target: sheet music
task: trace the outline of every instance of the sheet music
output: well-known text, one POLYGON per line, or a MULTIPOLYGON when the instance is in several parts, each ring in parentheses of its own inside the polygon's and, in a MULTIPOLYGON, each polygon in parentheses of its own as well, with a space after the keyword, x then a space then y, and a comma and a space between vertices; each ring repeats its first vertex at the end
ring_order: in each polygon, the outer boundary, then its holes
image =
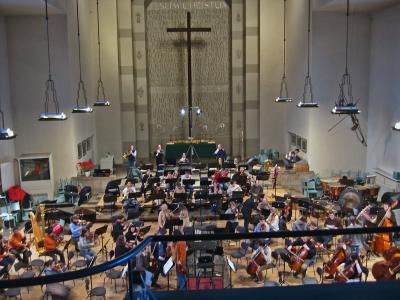
POLYGON ((163 271, 164 275, 167 275, 168 273, 174 265, 174 263, 172 257, 170 257, 164 265, 163 267, 163 271))
POLYGON ((229 266, 234 273, 238 272, 237 271, 236 266, 230 258, 231 257, 227 257, 227 261, 229 266))

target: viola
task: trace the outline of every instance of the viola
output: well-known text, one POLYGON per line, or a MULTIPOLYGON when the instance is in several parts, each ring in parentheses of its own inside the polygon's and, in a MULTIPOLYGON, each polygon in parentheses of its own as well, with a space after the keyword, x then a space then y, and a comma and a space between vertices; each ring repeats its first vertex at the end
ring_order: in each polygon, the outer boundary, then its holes
POLYGON ((345 261, 346 257, 346 255, 344 249, 340 247, 336 251, 329 261, 325 264, 324 265, 323 269, 329 276, 333 276, 336 272, 338 267, 345 261))

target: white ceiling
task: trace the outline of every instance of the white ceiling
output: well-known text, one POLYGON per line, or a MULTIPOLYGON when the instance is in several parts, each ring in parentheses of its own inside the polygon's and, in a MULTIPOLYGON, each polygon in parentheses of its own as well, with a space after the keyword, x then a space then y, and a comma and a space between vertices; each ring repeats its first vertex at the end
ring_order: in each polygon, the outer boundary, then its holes
MULTIPOLYGON (((44 0, 0 0, 0 15, 27 15, 44 14, 45 8, 44 10, 45 4, 44 0)), ((54 14, 59 14, 63 13, 64 2, 65 0, 48 0, 49 13, 54 14)))
MULTIPOLYGON (((352 12, 363 12, 368 13, 376 11, 398 4, 400 4, 400 0, 350 0, 350 8, 352 12)), ((328 11, 345 11, 347 6, 347 0, 317 0, 315 7, 317 10, 328 11)))

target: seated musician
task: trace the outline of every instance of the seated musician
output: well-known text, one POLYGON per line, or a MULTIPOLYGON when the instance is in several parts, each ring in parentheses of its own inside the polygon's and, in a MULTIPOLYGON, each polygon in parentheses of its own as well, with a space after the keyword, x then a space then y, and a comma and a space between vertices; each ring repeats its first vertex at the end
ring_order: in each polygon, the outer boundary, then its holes
POLYGON ((47 276, 59 274, 65 272, 65 267, 62 265, 58 265, 55 260, 50 260, 45 263, 44 274, 47 276))
POLYGON ((167 203, 166 205, 165 203, 161 205, 159 214, 158 215, 158 224, 159 230, 166 230, 166 226, 165 228, 168 219, 169 219, 171 214, 168 208, 167 203))
POLYGON ((252 259, 254 259, 261 252, 264 257, 265 263, 258 268, 256 274, 257 277, 256 280, 257 283, 263 283, 264 281, 264 272, 268 267, 269 263, 270 265, 272 261, 271 250, 269 246, 268 247, 269 241, 260 240, 258 244, 258 248, 254 251, 252 255, 252 259))
POLYGON ((56 247, 61 243, 59 242, 63 241, 53 233, 51 228, 48 228, 48 230, 46 230, 46 234, 44 240, 44 247, 47 255, 52 256, 54 261, 56 256, 60 257, 59 258, 59 262, 63 265, 65 265, 65 260, 64 253, 56 247))
POLYGON ((305 216, 300 216, 300 218, 295 221, 292 225, 292 231, 304 231, 309 230, 309 229, 306 218, 305 216))
POLYGON ((126 199, 130 193, 136 193, 136 189, 134 185, 131 181, 128 181, 125 187, 122 192, 123 197, 126 199))
MULTIPOLYGON (((315 244, 313 239, 311 238, 313 237, 306 237, 304 242, 302 239, 297 239, 294 243, 287 248, 290 252, 293 246, 301 246, 307 249, 308 250, 308 254, 306 258, 303 261, 300 272, 304 278, 308 267, 313 263, 315 262, 316 250, 315 244)), ((295 276, 299 275, 295 273, 294 276, 295 276)))
POLYGON ((138 212, 143 210, 143 208, 140 204, 138 200, 135 198, 127 198, 123 203, 123 208, 126 214, 128 211, 129 210, 133 210, 138 211, 138 212))
POLYGON ((154 212, 154 210, 158 209, 163 202, 165 201, 165 196, 166 198, 165 192, 162 190, 161 185, 160 183, 157 183, 151 193, 151 194, 153 198, 152 203, 152 207, 151 212, 154 212), (155 197, 154 199, 154 195, 160 196, 158 197, 160 198, 155 197))
POLYGON ((301 160, 300 159, 298 156, 298 155, 300 151, 299 149, 295 149, 295 150, 288 152, 285 156, 284 162, 286 169, 291 169, 293 168, 293 164, 301 160))
POLYGON ((214 193, 219 193, 217 192, 223 191, 228 189, 228 182, 221 183, 220 180, 222 178, 228 178, 229 176, 229 172, 224 168, 218 168, 213 177, 214 191, 214 193))
POLYGON ((214 154, 217 159, 217 160, 222 159, 222 161, 225 161, 227 157, 227 154, 223 146, 224 145, 218 144, 217 148, 214 153, 214 154))
POLYGON ((175 194, 182 194, 186 193, 185 189, 181 183, 182 182, 177 182, 175 188, 173 192, 175 194))
POLYGON ((9 249, 8 242, 0 233, 0 268, 1 266, 0 273, 0 277, 1 277, 5 274, 7 274, 10 270, 15 261, 15 258, 13 254, 9 253, 9 249))
POLYGON ((140 235, 139 228, 131 224, 128 229, 125 235, 126 242, 131 244, 133 245, 137 245, 138 240, 139 242, 143 241, 143 239, 140 235))
POLYGON ((148 179, 152 177, 151 171, 152 170, 148 169, 142 179, 142 185, 141 190, 142 188, 143 193, 146 193, 146 191, 151 189, 152 187, 148 185, 148 179))
POLYGON ((186 170, 184 175, 181 176, 181 181, 184 186, 187 193, 189 193, 189 198, 191 198, 193 191, 193 185, 189 184, 184 185, 184 180, 191 180, 192 178, 192 174, 191 176, 190 170, 186 170))
POLYGON ((338 269, 336 273, 336 278, 338 281, 338 277, 342 277, 342 280, 347 283, 355 282, 359 282, 363 271, 363 269, 362 265, 358 256, 353 254, 348 257, 345 262, 338 266, 338 269))
POLYGON ((267 219, 267 223, 268 223, 271 229, 271 231, 275 231, 273 232, 279 231, 279 217, 277 213, 275 208, 271 208, 271 212, 267 219))
POLYGON ((132 250, 133 246, 133 245, 128 243, 123 235, 120 235, 117 239, 115 249, 115 258, 117 258, 132 250))
POLYGON ((184 164, 189 162, 189 160, 187 158, 186 153, 182 153, 182 155, 180 159, 178 160, 178 164, 184 164))
POLYGON ((231 181, 228 187, 227 192, 228 197, 231 198, 233 192, 242 191, 242 189, 240 185, 234 180, 231 180, 231 181))
POLYGON ((27 265, 29 261, 30 252, 27 247, 26 242, 26 238, 24 234, 16 227, 15 227, 10 237, 9 238, 9 251, 20 261, 27 265), (20 254, 22 254, 22 258, 21 256, 20 254))
POLYGON ((250 187, 250 183, 249 181, 250 177, 245 171, 245 167, 240 167, 238 172, 233 175, 232 180, 236 181, 242 188, 243 190, 248 191, 249 191, 250 187))
POLYGON ((51 224, 53 235, 54 233, 57 238, 63 238, 61 237, 64 231, 64 227, 58 222, 60 221, 55 221, 52 225, 51 224))
POLYGON ((121 214, 122 215, 118 215, 115 221, 112 226, 112 236, 115 243, 117 239, 121 234, 122 236, 124 232, 127 228, 127 225, 125 217, 121 214))
MULTIPOLYGON (((340 218, 336 217, 336 212, 331 210, 328 215, 328 217, 325 221, 324 226, 325 229, 341 229, 343 228, 342 221, 340 218)), ((325 247, 329 248, 331 245, 333 238, 332 236, 319 236, 317 239, 318 242, 322 243, 325 247)))
POLYGON ((85 258, 88 267, 91 261, 91 260, 97 258, 96 254, 93 250, 94 245, 93 234, 86 229, 82 229, 81 235, 79 239, 78 245, 80 250, 79 255, 85 258))
MULTIPOLYGON (((172 183, 172 184, 166 182, 165 185, 165 190, 171 197, 170 193, 174 190, 174 185, 176 185, 172 183)), ((174 174, 171 170, 170 172, 168 172, 166 177, 164 178, 167 179, 173 179, 177 177, 174 177, 174 174)))
MULTIPOLYGON (((370 249, 369 245, 367 245, 365 235, 358 234, 354 234, 352 235, 347 235, 343 236, 343 240, 346 242, 351 242, 351 246, 352 245, 358 246, 360 250, 362 250, 369 251, 370 249)), ((347 228, 351 229, 352 228, 362 228, 362 227, 359 221, 353 216, 352 216, 348 218, 347 223, 348 223, 346 227, 347 228)))
POLYGON ((265 196, 259 203, 257 207, 257 209, 261 211, 262 212, 266 210, 270 210, 271 209, 271 205, 269 203, 267 198, 265 196))
POLYGON ((228 220, 226 224, 226 228, 228 231, 228 233, 234 233, 236 228, 238 224, 238 211, 236 203, 233 201, 231 201, 230 200, 228 209, 225 212, 225 214, 233 214, 234 216, 234 218, 230 220, 228 220))
POLYGON ((267 222, 264 216, 262 214, 259 219, 259 222, 254 229, 254 231, 255 233, 260 232, 268 232, 270 231, 270 227, 267 222))
POLYGON ((88 225, 87 224, 83 224, 78 215, 73 215, 70 220, 71 220, 70 224, 69 225, 69 229, 71 233, 71 242, 75 245, 75 249, 78 253, 79 251, 79 249, 78 244, 82 229, 87 229, 88 225))
POLYGON ((150 266, 150 246, 145 246, 143 250, 137 255, 136 256, 136 261, 135 270, 143 273, 145 278, 145 282, 150 282, 149 286, 151 284, 151 278, 148 278, 147 273, 148 275, 148 270, 150 266))
POLYGON ((243 216, 244 222, 244 227, 246 232, 249 232, 248 229, 250 223, 252 212, 256 209, 257 205, 255 197, 254 198, 252 194, 243 204, 241 211, 243 216))
POLYGON ((263 188, 260 181, 258 180, 256 180, 254 184, 250 187, 249 194, 250 194, 256 197, 260 194, 263 194, 263 188))

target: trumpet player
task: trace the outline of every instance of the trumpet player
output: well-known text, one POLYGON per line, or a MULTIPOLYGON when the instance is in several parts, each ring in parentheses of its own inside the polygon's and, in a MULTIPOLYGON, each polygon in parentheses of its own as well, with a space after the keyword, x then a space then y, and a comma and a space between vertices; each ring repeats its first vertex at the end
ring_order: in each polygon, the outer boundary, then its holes
POLYGON ((135 145, 130 145, 129 151, 122 156, 127 159, 128 159, 128 163, 127 178, 132 178, 134 177, 134 173, 133 170, 136 166, 137 149, 133 146, 135 145))

